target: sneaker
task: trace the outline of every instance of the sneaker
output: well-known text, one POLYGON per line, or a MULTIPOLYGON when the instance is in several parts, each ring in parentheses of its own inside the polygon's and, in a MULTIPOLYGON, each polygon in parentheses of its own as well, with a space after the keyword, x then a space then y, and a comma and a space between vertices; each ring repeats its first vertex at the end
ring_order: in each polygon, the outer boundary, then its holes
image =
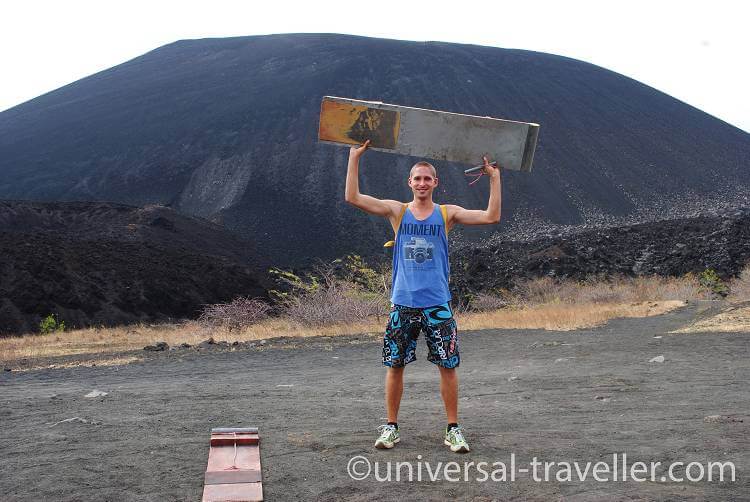
POLYGON ((452 428, 449 430, 446 428, 444 440, 444 444, 450 447, 451 451, 459 453, 466 453, 470 451, 470 448, 463 435, 463 430, 460 426, 452 428))
POLYGON ((389 449, 394 447, 394 445, 400 441, 399 429, 395 426, 386 424, 378 427, 378 429, 381 434, 375 443, 375 447, 379 449, 389 449))

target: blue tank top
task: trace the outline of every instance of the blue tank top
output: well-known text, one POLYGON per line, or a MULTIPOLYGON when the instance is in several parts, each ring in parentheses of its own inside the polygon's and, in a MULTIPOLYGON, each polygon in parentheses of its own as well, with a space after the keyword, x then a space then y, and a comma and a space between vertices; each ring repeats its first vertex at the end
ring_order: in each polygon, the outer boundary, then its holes
POLYGON ((406 209, 397 234, 393 254, 393 267, 391 303, 416 308, 424 308, 443 304, 451 300, 449 285, 450 265, 448 255, 448 244, 445 226, 439 205, 434 204, 434 210, 430 216, 424 220, 417 220, 409 208, 406 209))

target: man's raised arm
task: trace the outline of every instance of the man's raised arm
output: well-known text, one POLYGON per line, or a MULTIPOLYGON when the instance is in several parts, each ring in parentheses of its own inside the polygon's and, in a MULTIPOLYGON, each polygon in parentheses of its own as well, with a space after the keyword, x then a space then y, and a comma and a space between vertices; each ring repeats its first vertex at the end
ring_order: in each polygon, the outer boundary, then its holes
POLYGON ((501 168, 492 166, 486 157, 484 157, 484 173, 490 177, 490 193, 487 210, 467 210, 462 207, 453 205, 447 205, 449 226, 457 224, 472 225, 494 224, 499 222, 501 217, 501 191, 502 185, 501 172, 501 168))
POLYGON ((359 186, 359 160, 369 145, 369 139, 362 146, 358 147, 352 146, 350 149, 347 172, 345 194, 345 200, 352 205, 369 213, 393 219, 401 204, 397 201, 393 200, 383 200, 367 195, 360 193, 359 186))

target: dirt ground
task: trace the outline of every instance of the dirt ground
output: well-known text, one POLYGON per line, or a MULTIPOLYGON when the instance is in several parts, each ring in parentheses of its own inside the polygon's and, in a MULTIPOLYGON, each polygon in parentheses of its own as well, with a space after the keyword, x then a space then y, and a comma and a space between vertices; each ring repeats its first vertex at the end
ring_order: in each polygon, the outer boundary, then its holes
MULTIPOLYGON (((0 376, 0 452, 0 501, 200 501, 210 428, 222 426, 259 426, 266 500, 670 500, 750 500, 750 392, 749 333, 669 333, 714 314, 715 305, 698 303, 657 317, 615 320, 600 328, 563 332, 535 330, 491 330, 461 332, 461 418, 473 451, 463 456, 450 453, 442 443, 441 430, 445 425, 436 369, 426 361, 424 342, 419 342, 418 361, 408 366, 400 420, 403 441, 392 450, 376 450, 371 447, 384 416, 382 397, 383 370, 378 336, 364 336, 275 341, 249 350, 197 352, 191 349, 147 354, 144 361, 125 365, 3 372, 0 376), (611 470, 596 482, 589 471, 586 481, 556 481, 561 463, 609 462, 614 454, 627 454, 628 467, 636 462, 734 462, 736 481, 660 481, 667 468, 657 467, 655 481, 611 481, 611 470), (475 465, 486 461, 485 471, 500 476, 498 461, 510 465, 512 453, 518 469, 532 461, 557 462, 548 481, 534 482, 531 473, 518 472, 514 481, 487 481, 475 465), (362 456, 385 477, 391 461, 392 481, 353 480, 346 467, 355 456, 362 456), (410 462, 414 480, 395 480, 395 462, 410 462), (459 462, 459 481, 439 470, 450 461, 459 462), (425 464, 441 474, 439 481, 430 481, 425 464), (106 397, 83 397, 94 389, 107 392, 106 397), (663 355, 664 362, 649 361, 663 355)), ((685 478, 684 466, 672 473, 685 478)))

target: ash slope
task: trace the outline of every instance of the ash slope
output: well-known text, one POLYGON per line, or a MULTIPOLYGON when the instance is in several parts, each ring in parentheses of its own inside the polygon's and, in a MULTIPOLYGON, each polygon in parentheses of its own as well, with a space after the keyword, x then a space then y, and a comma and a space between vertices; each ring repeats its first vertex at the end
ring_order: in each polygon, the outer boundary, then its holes
MULTIPOLYGON (((532 174, 508 173, 505 179, 503 225, 467 231, 471 238, 498 230, 513 234, 548 223, 566 225, 625 219, 632 222, 679 217, 694 211, 697 205, 731 204, 748 193, 747 160, 750 156, 750 135, 654 89, 603 68, 559 56, 525 51, 432 42, 420 43, 338 35, 304 34, 179 41, 0 113, 0 197, 41 200, 105 200, 137 205, 161 202, 183 213, 209 218, 254 241, 281 266, 295 265, 312 257, 329 258, 355 251, 367 255, 377 251, 390 232, 386 222, 353 209, 343 202, 346 150, 316 142, 319 101, 324 94, 379 100, 411 106, 537 122, 542 126, 532 174)), ((405 177, 414 159, 370 151, 363 160, 361 190, 380 198, 410 199, 405 177)), ((486 205, 486 183, 468 187, 460 166, 438 163, 442 184, 435 200, 476 208, 486 205)))
POLYGON ((217 225, 181 215, 170 209, 161 207, 140 208, 108 203, 41 203, 2 201, 0 205, 0 334, 35 331, 42 316, 54 313, 70 327, 115 324, 195 317, 203 304, 226 301, 240 295, 263 296, 267 286, 262 269, 265 265, 256 255, 252 243, 244 242, 217 225))

